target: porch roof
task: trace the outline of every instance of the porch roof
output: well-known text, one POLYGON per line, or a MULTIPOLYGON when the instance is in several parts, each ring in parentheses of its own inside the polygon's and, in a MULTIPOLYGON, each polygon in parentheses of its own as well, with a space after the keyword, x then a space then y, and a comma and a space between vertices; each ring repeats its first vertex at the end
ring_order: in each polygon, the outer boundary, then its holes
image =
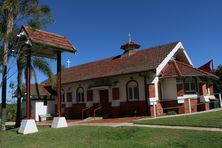
POLYGON ((42 30, 31 28, 31 27, 27 25, 23 25, 22 28, 22 29, 25 33, 25 35, 27 39, 31 44, 31 49, 32 55, 42 56, 50 58, 55 58, 56 56, 57 51, 58 51, 65 52, 63 51, 70 52, 75 52, 76 50, 75 46, 64 36, 49 32, 44 31, 42 30))
POLYGON ((178 77, 195 76, 201 76, 215 78, 213 79, 217 79, 219 78, 215 75, 204 71, 199 69, 195 68, 191 65, 186 64, 182 62, 175 60, 171 60, 164 68, 161 72, 160 77, 161 78, 178 77))

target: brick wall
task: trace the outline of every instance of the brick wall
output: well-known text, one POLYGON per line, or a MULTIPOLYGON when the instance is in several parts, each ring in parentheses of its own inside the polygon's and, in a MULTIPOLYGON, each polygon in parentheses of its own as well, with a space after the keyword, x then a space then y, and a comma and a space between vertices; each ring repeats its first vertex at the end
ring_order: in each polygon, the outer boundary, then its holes
POLYGON ((120 116, 143 116, 148 115, 147 111, 148 113, 147 108, 146 101, 133 101, 131 102, 121 102, 120 105, 120 116))
MULTIPOLYGON (((163 115, 164 113, 162 104, 159 102, 158 101, 155 108, 156 110, 156 115, 159 116, 163 115)), ((150 105, 149 109, 150 107, 150 114, 149 115, 153 117, 154 115, 154 106, 152 105, 150 105)))

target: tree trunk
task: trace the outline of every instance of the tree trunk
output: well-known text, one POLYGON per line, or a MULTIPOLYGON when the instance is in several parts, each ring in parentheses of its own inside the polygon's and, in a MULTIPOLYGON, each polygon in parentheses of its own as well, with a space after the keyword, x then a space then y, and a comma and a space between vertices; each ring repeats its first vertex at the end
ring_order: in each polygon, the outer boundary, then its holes
POLYGON ((3 63, 2 84, 2 111, 1 115, 2 119, 1 126, 1 130, 4 131, 6 130, 5 121, 6 123, 6 101, 7 93, 6 95, 7 89, 7 65, 9 49, 8 50, 9 44, 9 35, 12 31, 14 23, 14 17, 12 11, 10 9, 6 9, 8 10, 5 10, 6 18, 6 35, 3 42, 3 63))
POLYGON ((21 105, 22 89, 22 68, 20 66, 19 59, 17 62, 17 68, 18 72, 17 79, 17 104, 16 119, 15 128, 20 127, 21 121, 21 105))

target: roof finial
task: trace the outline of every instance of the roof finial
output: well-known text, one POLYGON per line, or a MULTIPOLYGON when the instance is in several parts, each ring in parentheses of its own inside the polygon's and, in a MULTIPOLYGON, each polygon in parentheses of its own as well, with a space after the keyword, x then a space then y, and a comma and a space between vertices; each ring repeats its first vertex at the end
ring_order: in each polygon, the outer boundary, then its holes
POLYGON ((67 68, 71 67, 70 66, 70 64, 71 62, 69 58, 66 62, 67 62, 67 68))
POLYGON ((130 44, 131 40, 131 34, 130 31, 128 35, 129 39, 128 41, 130 44))

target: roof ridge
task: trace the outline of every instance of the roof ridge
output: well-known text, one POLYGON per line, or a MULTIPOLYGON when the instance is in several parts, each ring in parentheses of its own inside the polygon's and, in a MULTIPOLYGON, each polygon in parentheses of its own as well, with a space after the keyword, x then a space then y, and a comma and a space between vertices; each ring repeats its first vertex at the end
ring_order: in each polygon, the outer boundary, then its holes
POLYGON ((140 50, 137 52, 147 50, 151 49, 156 48, 167 46, 173 44, 177 44, 181 41, 174 41, 176 42, 171 42, 164 44, 160 45, 156 45, 146 48, 140 50))
MULTIPOLYGON (((153 49, 154 48, 163 47, 171 44, 178 43, 180 42, 178 41, 174 41, 176 42, 165 43, 167 44, 158 45, 146 48, 139 50, 134 54, 132 56, 136 55, 137 54, 146 50, 153 49)), ((66 69, 72 69, 72 68, 84 65, 90 64, 95 62, 104 61, 102 60, 112 59, 121 55, 120 53, 120 55, 109 57, 97 60, 85 63, 73 66, 69 68, 66 69)), ((126 57, 120 57, 123 58, 128 58, 126 57)))
POLYGON ((60 35, 56 33, 45 31, 41 29, 32 28, 32 27, 26 24, 22 26, 25 27, 23 28, 28 27, 30 29, 35 30, 49 34, 54 35, 60 37, 67 38, 63 35, 60 35))
POLYGON ((199 69, 187 64, 177 60, 175 61, 183 65, 191 68, 196 70, 207 74, 212 74, 210 73, 209 73, 200 69, 199 69))

